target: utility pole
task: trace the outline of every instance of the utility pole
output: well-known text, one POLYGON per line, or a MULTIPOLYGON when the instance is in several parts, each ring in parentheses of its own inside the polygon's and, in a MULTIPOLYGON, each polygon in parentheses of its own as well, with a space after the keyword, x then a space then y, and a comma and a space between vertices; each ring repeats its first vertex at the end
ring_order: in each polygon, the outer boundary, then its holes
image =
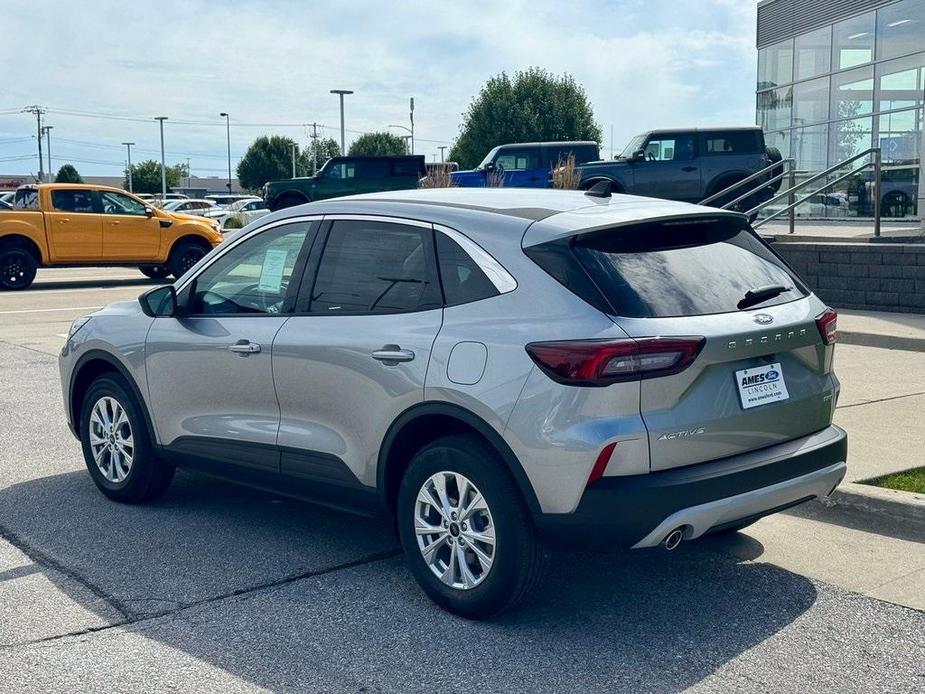
POLYGON ((42 128, 42 130, 45 134, 46 140, 46 144, 48 164, 48 168, 49 178, 50 178, 53 172, 52 158, 50 140, 50 132, 54 126, 49 126, 47 125, 42 128))
POLYGON ((614 157, 614 128, 613 123, 610 128, 610 132, 611 158, 612 160, 614 157))
POLYGON ((291 151, 291 155, 292 177, 293 179, 297 177, 296 160, 297 162, 297 148, 298 146, 296 142, 292 142, 290 145, 291 151))
POLYGON ((444 163, 445 159, 444 158, 444 150, 448 147, 446 146, 439 146, 438 148, 440 151, 440 159, 441 163, 444 163))
POLYGON ((160 132, 161 158, 161 172, 162 194, 162 201, 166 201, 167 186, 166 181, 165 147, 164 142, 164 122, 169 117, 161 116, 154 119, 159 122, 160 132))
POLYGON ((187 167, 187 188, 189 189, 191 186, 191 165, 190 163, 191 161, 189 157, 186 159, 187 167))
POLYGON ((409 115, 411 127, 410 130, 410 152, 413 156, 414 152, 414 99, 412 96, 410 99, 410 111, 409 115))
POLYGON ((45 108, 37 105, 33 105, 23 109, 23 112, 33 113, 37 117, 38 149, 38 182, 44 182, 42 143, 43 131, 41 122, 42 116, 46 111, 45 108))
POLYGON ((312 144, 312 157, 313 161, 312 168, 312 173, 314 176, 317 172, 317 142, 318 138, 317 131, 317 123, 313 122, 312 126, 313 128, 313 132, 311 136, 312 144))
POLYGON ((230 142, 230 115, 224 112, 219 115, 226 119, 226 129, 227 151, 228 175, 227 187, 230 195, 232 191, 231 153, 230 142))
POLYGON ((332 89, 330 93, 339 95, 340 105, 340 126, 341 134, 340 143, 342 156, 346 156, 345 139, 344 110, 344 96, 355 93, 351 90, 346 90, 332 89))
POLYGON ((132 168, 131 157, 131 147, 136 143, 132 142, 124 142, 120 144, 124 144, 127 148, 127 168, 128 188, 129 192, 133 192, 132 168))

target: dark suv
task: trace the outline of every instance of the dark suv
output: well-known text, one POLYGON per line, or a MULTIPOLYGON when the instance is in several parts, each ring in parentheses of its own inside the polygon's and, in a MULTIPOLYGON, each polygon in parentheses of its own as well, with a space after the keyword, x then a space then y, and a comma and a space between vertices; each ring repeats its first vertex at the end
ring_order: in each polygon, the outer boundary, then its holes
POLYGON ((297 205, 346 195, 417 188, 419 179, 426 175, 425 159, 423 155, 409 156, 375 157, 335 157, 328 160, 314 176, 271 181, 264 185, 263 196, 270 210, 274 211, 297 205))
MULTIPOLYGON (((722 190, 781 159, 778 149, 766 146, 760 127, 738 127, 738 128, 654 130, 634 137, 615 160, 586 163, 579 167, 581 189, 587 189, 602 181, 610 182, 611 191, 696 203, 722 190)), ((781 180, 776 182, 737 205, 737 209, 746 210, 771 197, 780 188, 781 180)), ((713 202, 713 206, 719 206, 756 186, 747 184, 739 191, 713 202)), ((778 174, 782 169, 772 171, 778 174)))

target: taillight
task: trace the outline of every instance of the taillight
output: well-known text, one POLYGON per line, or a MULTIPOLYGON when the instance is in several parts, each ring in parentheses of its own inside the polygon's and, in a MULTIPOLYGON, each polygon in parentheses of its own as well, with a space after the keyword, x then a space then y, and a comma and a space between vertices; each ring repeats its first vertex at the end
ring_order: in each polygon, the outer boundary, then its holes
POLYGON ((569 385, 604 386, 617 382, 633 381, 676 374, 688 367, 695 360, 706 340, 702 337, 662 338, 649 338, 608 340, 589 340, 540 342, 528 344, 525 349, 537 365, 555 381, 569 385))
POLYGON ((834 344, 837 340, 837 312, 829 307, 823 314, 816 318, 816 323, 824 344, 829 345, 834 344))

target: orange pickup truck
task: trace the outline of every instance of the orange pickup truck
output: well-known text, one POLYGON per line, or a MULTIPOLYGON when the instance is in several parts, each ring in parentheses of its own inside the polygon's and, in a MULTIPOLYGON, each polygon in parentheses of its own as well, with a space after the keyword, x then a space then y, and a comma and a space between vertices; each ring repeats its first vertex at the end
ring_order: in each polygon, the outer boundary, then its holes
POLYGON ((119 189, 100 186, 68 184, 41 184, 18 188, 13 201, 13 209, 0 210, 0 289, 24 289, 31 285, 38 267, 83 266, 137 266, 146 275, 153 278, 163 278, 172 273, 177 278, 223 240, 216 222, 201 217, 172 213, 153 207, 131 194, 119 189))

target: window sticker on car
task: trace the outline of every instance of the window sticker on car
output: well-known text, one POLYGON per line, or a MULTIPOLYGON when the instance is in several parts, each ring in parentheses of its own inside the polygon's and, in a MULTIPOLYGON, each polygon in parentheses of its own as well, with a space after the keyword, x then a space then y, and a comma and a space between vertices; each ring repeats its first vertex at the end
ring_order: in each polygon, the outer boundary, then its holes
POLYGON ((744 410, 774 402, 790 399, 784 380, 780 363, 775 363, 765 366, 741 370, 735 372, 741 403, 744 410))
POLYGON ((279 292, 281 288, 283 274, 285 265, 288 255, 288 251, 277 249, 268 249, 266 252, 259 281, 258 288, 261 291, 279 292))

